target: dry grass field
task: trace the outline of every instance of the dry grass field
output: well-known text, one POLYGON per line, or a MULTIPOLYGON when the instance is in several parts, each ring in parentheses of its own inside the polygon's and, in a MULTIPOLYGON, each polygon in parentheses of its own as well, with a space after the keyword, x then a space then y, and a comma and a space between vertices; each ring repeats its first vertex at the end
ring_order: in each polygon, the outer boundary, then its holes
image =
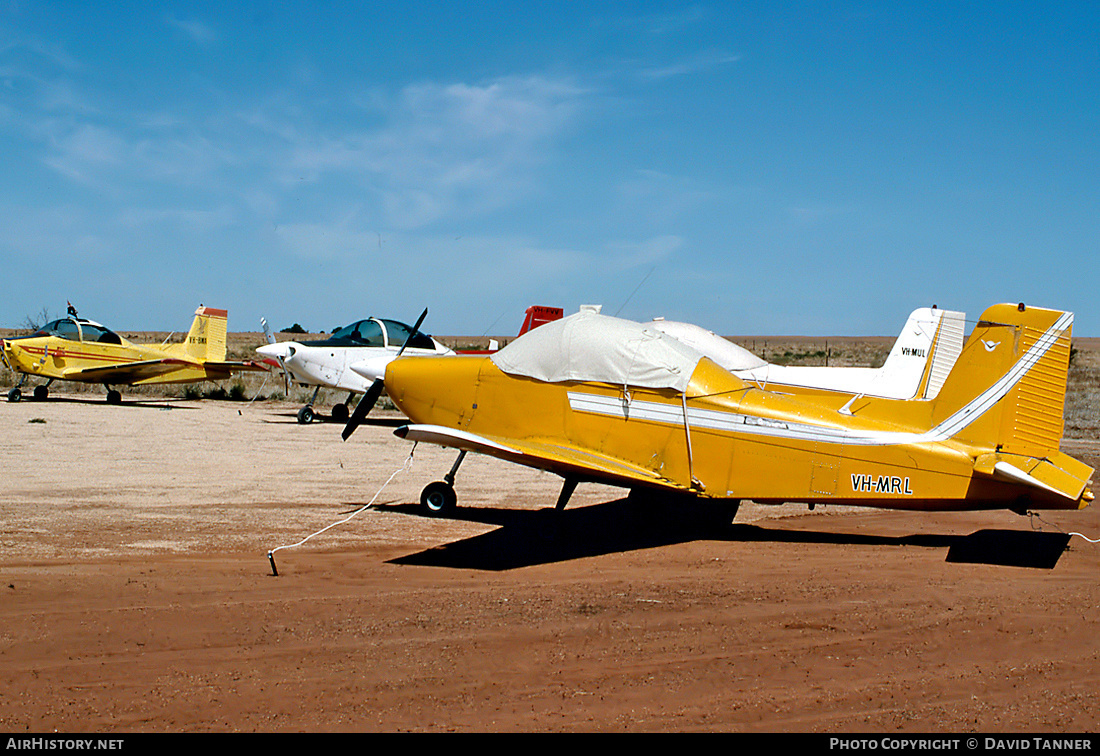
MULTIPOLYGON (((294 415, 307 390, 294 388, 288 401, 275 374, 217 387, 239 400, 212 400, 214 386, 124 390, 122 406, 106 405, 99 386, 56 385, 48 401, 0 402, 0 729, 6 733, 269 732, 533 732, 1094 733, 1100 701, 1099 547, 1071 533, 1100 536, 1100 507, 1028 518, 1004 512, 922 514, 842 507, 744 506, 732 526, 709 528, 674 516, 651 521, 630 512, 620 489, 583 484, 561 517, 551 516, 560 478, 473 454, 457 476, 461 507, 451 518, 425 518, 416 506, 421 487, 449 470, 451 450, 410 446, 392 434, 400 415, 380 410, 346 443, 332 421, 299 426, 294 415), (277 577, 266 555, 276 548, 277 577)), ((1094 466, 1100 465, 1100 339, 1077 339, 1069 382, 1065 451, 1094 466)), ((874 365, 883 361, 892 339, 748 338, 736 340, 771 361, 874 365)), ((232 334, 231 356, 250 360, 261 335, 232 334)))
MULTIPOLYGON (((894 341, 892 336, 864 337, 726 337, 770 362, 788 365, 820 365, 877 367, 883 364, 894 341)), ((123 388, 125 396, 227 399, 237 401, 268 400, 306 403, 312 394, 312 388, 289 386, 289 394, 279 374, 243 373, 237 377, 215 384, 169 384, 123 388)), ((1073 342, 1071 365, 1068 381, 1066 403, 1066 436, 1095 434, 1100 428, 1100 338, 1076 338, 1073 342)), ((254 349, 266 342, 260 332, 235 332, 228 335, 227 359, 252 360, 259 358, 254 349)), ((485 349, 491 337, 441 336, 440 341, 454 349, 485 349)), ((168 339, 182 341, 182 334, 162 332, 126 332, 121 335, 134 342, 159 344, 168 339)), ((96 384, 68 383, 58 389, 71 393, 103 394, 103 387, 96 384)), ((277 340, 325 339, 326 334, 298 334, 278 333, 277 340)), ((344 393, 323 390, 318 405, 325 406, 345 398, 344 393)), ((10 387, 17 378, 0 365, 0 387, 10 387)), ((0 329, 0 337, 25 334, 26 330, 0 329)), ((503 347, 511 338, 497 337, 503 347)), ((381 407, 388 406, 384 396, 381 407)))

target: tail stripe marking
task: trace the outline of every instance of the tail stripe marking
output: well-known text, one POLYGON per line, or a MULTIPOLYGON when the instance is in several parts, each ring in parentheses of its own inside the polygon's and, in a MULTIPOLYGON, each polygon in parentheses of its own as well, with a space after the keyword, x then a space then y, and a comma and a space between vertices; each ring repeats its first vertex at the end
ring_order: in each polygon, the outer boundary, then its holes
MULTIPOLYGON (((951 438, 979 418, 1005 396, 1043 357, 1072 323, 1072 313, 1064 313, 1008 372, 978 396, 934 428, 921 433, 885 431, 861 431, 838 427, 769 419, 736 413, 688 408, 688 418, 693 429, 723 430, 742 434, 850 445, 875 446, 935 442, 951 438)), ((571 409, 576 411, 665 424, 682 425, 684 420, 681 406, 634 399, 627 403, 620 397, 569 391, 568 396, 571 409)))

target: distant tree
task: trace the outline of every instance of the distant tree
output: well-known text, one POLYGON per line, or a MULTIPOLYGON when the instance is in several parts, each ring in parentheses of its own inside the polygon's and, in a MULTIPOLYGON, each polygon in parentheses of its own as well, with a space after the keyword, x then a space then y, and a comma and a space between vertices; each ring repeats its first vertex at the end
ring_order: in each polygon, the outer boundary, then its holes
POLYGON ((22 327, 36 332, 50 320, 48 309, 44 305, 41 309, 37 316, 26 315, 22 325, 22 327))
POLYGON ((308 333, 300 324, 294 323, 291 327, 282 329, 281 332, 284 333, 305 334, 308 333))

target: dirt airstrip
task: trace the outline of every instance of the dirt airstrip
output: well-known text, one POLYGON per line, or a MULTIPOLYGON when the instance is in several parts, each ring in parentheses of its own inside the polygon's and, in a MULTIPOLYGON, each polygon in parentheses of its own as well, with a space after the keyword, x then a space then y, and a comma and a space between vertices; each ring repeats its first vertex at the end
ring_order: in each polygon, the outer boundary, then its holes
MULTIPOLYGON (((582 485, 561 519, 550 514, 560 485, 557 477, 470 455, 458 475, 461 510, 451 519, 428 519, 413 507, 423 486, 448 471, 454 452, 411 446, 391 434, 399 416, 381 412, 346 443, 334 423, 296 424, 296 404, 130 397, 122 407, 107 406, 97 394, 53 394, 47 402, 0 403, 0 732, 323 731, 522 731, 1095 732, 1100 704, 1100 547, 1074 535, 1100 536, 1100 508, 1044 514, 1042 522, 1008 513, 920 514, 826 508, 744 506, 734 525, 714 529, 674 517, 646 521, 624 508, 620 489, 582 485), (275 551, 276 577, 266 555, 360 511, 393 475, 373 506, 294 548, 275 551)), ((1100 442, 1078 437, 1063 448, 1094 466, 1100 463, 1100 442)))

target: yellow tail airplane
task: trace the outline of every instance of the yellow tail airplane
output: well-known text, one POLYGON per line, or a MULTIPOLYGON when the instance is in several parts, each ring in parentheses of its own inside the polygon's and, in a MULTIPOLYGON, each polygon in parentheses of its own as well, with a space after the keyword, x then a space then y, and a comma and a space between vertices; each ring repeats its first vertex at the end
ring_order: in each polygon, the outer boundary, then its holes
POLYGON ((1073 314, 1021 305, 993 305, 980 318, 934 398, 893 399, 827 390, 767 385, 737 377, 693 348, 653 327, 585 311, 527 333, 490 357, 405 357, 389 364, 384 378, 388 393, 412 422, 394 431, 400 437, 460 449, 459 457, 444 480, 426 486, 420 499, 427 512, 438 514, 455 507, 454 476, 465 454, 472 451, 555 473, 565 478, 557 508, 564 507, 578 482, 603 482, 630 488, 633 497, 681 495, 721 505, 716 508, 731 519, 740 501, 826 503, 915 510, 1078 509, 1092 501, 1091 468, 1059 450, 1073 314))
POLYGON ((121 394, 110 385, 139 385, 161 383, 182 383, 226 379, 235 372, 266 370, 262 365, 249 361, 226 361, 227 311, 201 306, 196 310, 194 321, 183 343, 154 345, 132 343, 96 322, 78 317, 70 304, 68 317, 51 321, 31 335, 0 340, 0 356, 8 369, 21 374, 20 382, 8 393, 8 401, 20 401, 22 385, 30 375, 46 378, 47 382, 34 387, 34 398, 41 400, 48 396, 48 388, 56 379, 103 384, 107 389, 107 403, 121 403, 121 394))

